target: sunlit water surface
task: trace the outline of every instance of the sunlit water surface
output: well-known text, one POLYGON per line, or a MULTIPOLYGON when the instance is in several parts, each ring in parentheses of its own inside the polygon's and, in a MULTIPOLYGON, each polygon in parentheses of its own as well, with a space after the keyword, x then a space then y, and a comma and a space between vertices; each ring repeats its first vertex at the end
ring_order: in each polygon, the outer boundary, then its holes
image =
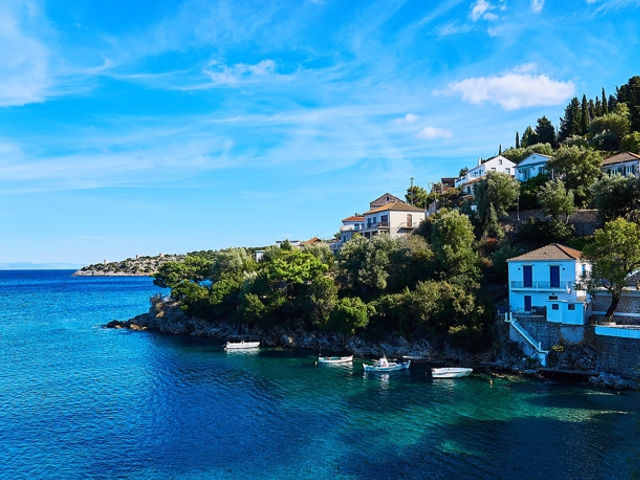
POLYGON ((314 366, 314 352, 262 349, 258 351, 225 353, 219 341, 101 328, 108 320, 129 318, 148 309, 148 296, 159 291, 148 278, 73 278, 67 271, 14 272, 0 271, 0 479, 60 478, 203 479, 446 479, 450 478, 579 479, 630 478, 638 468, 640 395, 633 392, 614 392, 510 377, 489 379, 485 374, 458 380, 432 380, 425 374, 426 366, 412 365, 411 370, 383 376, 364 376, 360 359, 352 367, 314 366))

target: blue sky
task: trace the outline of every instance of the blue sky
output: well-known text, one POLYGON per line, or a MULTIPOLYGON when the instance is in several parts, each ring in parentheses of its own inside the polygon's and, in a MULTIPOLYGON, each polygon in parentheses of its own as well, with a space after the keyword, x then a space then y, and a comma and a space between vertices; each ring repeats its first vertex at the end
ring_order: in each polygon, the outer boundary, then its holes
POLYGON ((403 197, 412 176, 423 187, 497 152, 514 144, 514 137, 544 114, 556 124, 571 96, 598 96, 603 86, 610 93, 640 71, 640 0, 523 0, 381 1, 295 0, 283 1, 147 0, 73 1, 3 0, 0 4, 0 262, 70 262, 86 264, 143 255, 271 244, 280 239, 330 238, 338 229, 342 218, 367 209, 369 201, 386 192, 403 197))

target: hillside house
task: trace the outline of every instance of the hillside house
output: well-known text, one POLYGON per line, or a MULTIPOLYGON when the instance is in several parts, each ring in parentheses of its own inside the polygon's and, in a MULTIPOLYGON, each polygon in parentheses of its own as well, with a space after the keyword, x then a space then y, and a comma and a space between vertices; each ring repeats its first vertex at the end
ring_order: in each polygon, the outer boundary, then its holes
POLYGON ((387 234, 394 238, 407 235, 413 231, 425 217, 425 210, 400 201, 395 201, 370 210, 364 213, 364 227, 361 233, 369 239, 378 234, 387 234))
POLYGON ((517 165, 517 178, 520 182, 524 182, 540 174, 548 173, 549 170, 547 164, 552 157, 547 155, 533 153, 527 157, 517 165))
POLYGON ((618 174, 626 177, 631 174, 638 175, 640 171, 640 155, 629 152, 623 152, 608 158, 603 161, 601 167, 602 172, 610 175, 614 175, 618 174))
POLYGON ((493 171, 515 176, 516 164, 510 160, 500 155, 498 155, 482 163, 480 158, 477 166, 471 169, 464 175, 455 180, 455 188, 461 188, 463 195, 473 197, 473 184, 486 176, 489 172, 493 171))
POLYGON ((342 220, 342 224, 343 224, 340 228, 340 242, 345 243, 351 239, 354 234, 360 232, 364 229, 365 221, 365 216, 355 215, 346 218, 342 220))
POLYGON ((592 266, 581 259, 582 255, 581 251, 555 243, 546 246, 508 260, 509 284, 509 303, 511 311, 525 313, 546 313, 546 321, 570 325, 584 325, 591 312, 590 299, 586 291, 577 289, 576 285, 584 275, 589 275, 592 266))

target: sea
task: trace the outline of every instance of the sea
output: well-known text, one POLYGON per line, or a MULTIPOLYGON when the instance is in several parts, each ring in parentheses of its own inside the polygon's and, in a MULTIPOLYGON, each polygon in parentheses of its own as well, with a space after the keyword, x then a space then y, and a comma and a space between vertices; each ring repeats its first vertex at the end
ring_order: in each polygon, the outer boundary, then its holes
POLYGON ((385 375, 364 374, 360 358, 350 366, 316 366, 317 351, 272 348, 226 353, 218 340, 103 328, 111 319, 125 320, 148 310, 150 296, 162 291, 148 278, 71 277, 72 271, 0 271, 0 479, 352 479, 627 479, 640 475, 640 393, 593 388, 583 382, 572 383, 481 373, 459 380, 432 380, 425 365, 412 365, 409 370, 385 375))

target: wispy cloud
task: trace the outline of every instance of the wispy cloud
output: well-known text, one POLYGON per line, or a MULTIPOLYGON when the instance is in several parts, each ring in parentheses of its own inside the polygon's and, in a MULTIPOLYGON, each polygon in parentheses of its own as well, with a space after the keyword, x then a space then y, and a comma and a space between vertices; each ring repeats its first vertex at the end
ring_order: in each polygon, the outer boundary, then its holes
POLYGON ((468 24, 462 24, 464 25, 459 24, 454 21, 450 21, 443 25, 441 25, 437 28, 437 32, 439 36, 445 36, 461 34, 467 33, 472 30, 472 26, 468 24))
POLYGON ((550 79, 547 75, 536 75, 532 74, 533 64, 527 64, 507 73, 497 76, 467 78, 458 82, 450 83, 447 88, 441 91, 434 90, 434 94, 460 95, 464 101, 477 105, 487 103, 497 104, 506 110, 514 110, 527 107, 556 105, 560 104, 573 95, 575 91, 575 84, 570 81, 564 82, 550 79))
POLYGON ((471 6, 471 11, 469 15, 470 19, 475 22, 482 18, 486 20, 495 20, 499 17, 495 14, 491 12, 497 8, 497 7, 486 0, 476 0, 471 6))
POLYGON ((50 71, 50 52, 43 41, 37 34, 45 29, 40 13, 34 4, 26 1, 0 2, 0 106, 17 106, 44 100, 53 83, 50 71))
POLYGON ((451 138, 453 135, 453 131, 430 126, 427 126, 420 130, 415 136, 416 138, 429 140, 439 138, 451 138))

